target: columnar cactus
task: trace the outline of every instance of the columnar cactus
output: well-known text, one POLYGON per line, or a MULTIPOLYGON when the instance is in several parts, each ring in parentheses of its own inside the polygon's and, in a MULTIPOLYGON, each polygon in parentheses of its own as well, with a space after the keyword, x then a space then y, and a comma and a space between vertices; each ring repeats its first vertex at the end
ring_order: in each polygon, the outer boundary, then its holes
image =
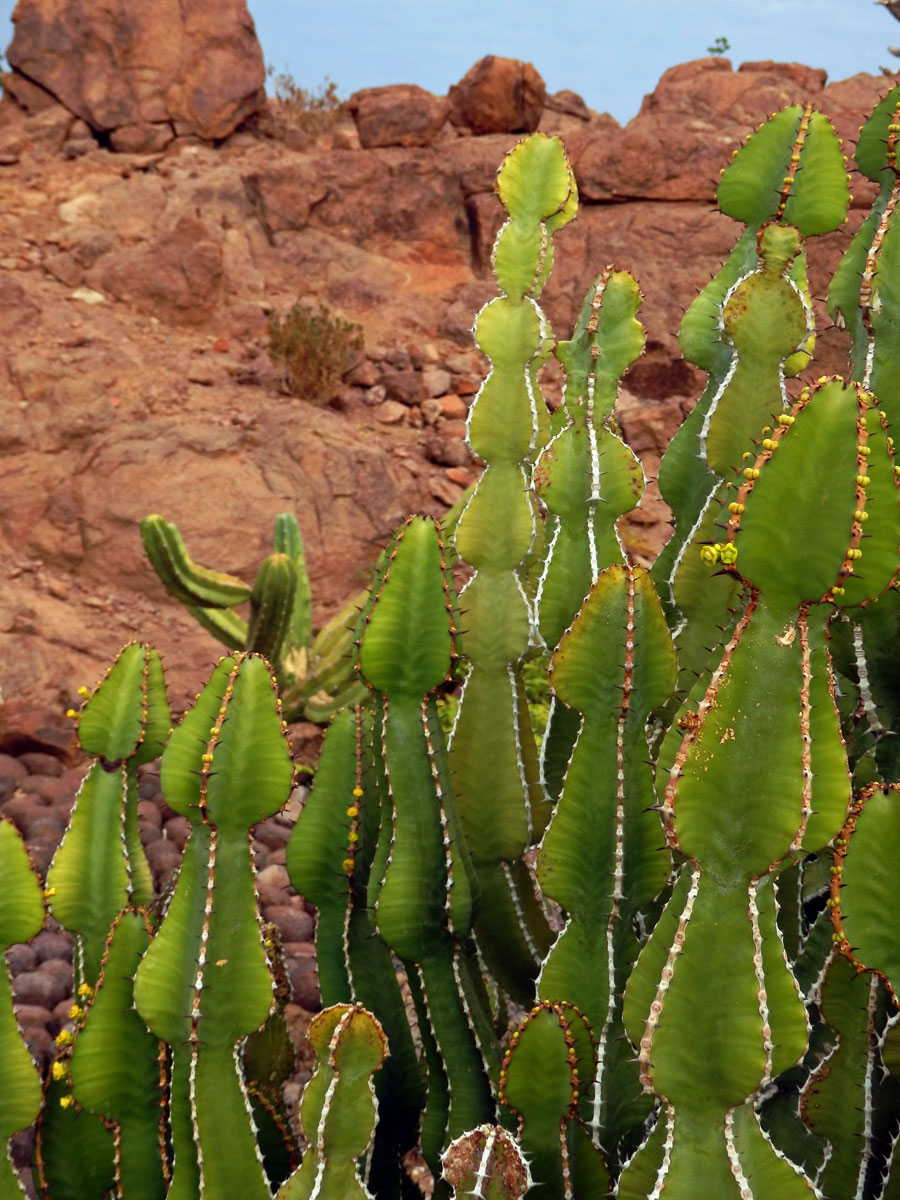
POLYGON ((527 873, 511 866, 541 834, 549 814, 540 790, 537 759, 520 670, 523 657, 538 640, 528 588, 527 563, 536 535, 535 502, 529 490, 532 459, 549 437, 548 414, 537 389, 536 370, 548 352, 550 330, 536 300, 552 265, 552 234, 573 217, 577 201, 574 179, 559 140, 539 135, 520 143, 506 158, 498 174, 497 191, 509 215, 496 240, 492 263, 501 294, 479 313, 475 328, 476 344, 491 361, 491 371, 469 411, 469 446, 488 464, 457 524, 454 541, 459 554, 475 571, 461 595, 469 668, 451 737, 450 750, 465 835, 471 848, 485 900, 475 925, 479 946, 498 982, 522 1004, 529 1004, 539 960, 550 940, 527 873), (490 806, 480 802, 482 794, 493 797, 490 806))
POLYGON ((276 1200, 371 1200, 371 1194, 359 1178, 357 1164, 366 1154, 371 1143, 377 1108, 371 1076, 381 1066, 387 1052, 386 1038, 375 1018, 359 1005, 334 1005, 317 1014, 310 1024, 309 1039, 318 1061, 300 1104, 300 1121, 309 1146, 300 1168, 278 1191, 276 1200))
POLYGON ((632 1054, 625 1041, 621 1021, 621 996, 639 947, 636 931, 640 923, 652 923, 654 901, 666 886, 670 869, 656 807, 645 729, 650 711, 665 704, 675 685, 675 657, 664 616, 648 574, 630 566, 611 566, 601 573, 575 620, 562 638, 551 660, 550 679, 554 693, 580 716, 580 729, 557 808, 538 850, 537 875, 543 891, 566 910, 567 924, 543 963, 537 989, 542 1000, 573 1003, 586 1018, 598 1042, 598 1067, 590 1079, 582 1076, 580 1085, 590 1107, 585 1119, 595 1145, 603 1148, 611 1162, 619 1159, 634 1131, 648 1115, 632 1054), (584 870, 587 851, 593 865, 584 870))
POLYGON ((721 211, 748 225, 725 265, 686 312, 679 334, 684 357, 709 373, 708 387, 662 457, 659 479, 661 493, 673 509, 676 531, 654 564, 653 574, 675 630, 683 690, 704 666, 738 600, 733 580, 726 576, 711 581, 699 568, 696 551, 705 543, 716 540, 714 525, 723 499, 725 482, 752 448, 759 429, 790 405, 783 381, 808 365, 814 344, 814 328, 801 238, 833 230, 845 220, 849 197, 842 150, 828 119, 808 107, 792 106, 771 117, 736 154, 723 173, 717 196, 721 211))
MULTIPOLYGON (((537 459, 533 474, 534 490, 548 510, 547 549, 537 588, 536 603, 540 632, 546 646, 555 647, 603 568, 625 560, 616 525, 618 518, 636 506, 646 485, 641 467, 633 453, 616 434, 613 413, 620 375, 643 352, 643 329, 635 315, 642 298, 636 282, 628 274, 609 267, 597 278, 585 299, 571 340, 557 343, 555 354, 566 370, 563 407, 554 416, 555 433, 537 459)), ((544 787, 556 799, 577 728, 573 713, 553 700, 542 749, 541 764, 544 787)))
POLYGON ((255 1139, 246 1092, 235 1059, 235 1042, 262 1026, 273 1005, 273 989, 259 924, 247 828, 278 811, 290 794, 292 770, 273 680, 264 661, 258 657, 238 655, 222 659, 196 703, 173 732, 162 761, 161 781, 169 805, 190 820, 192 827, 175 891, 160 929, 139 964, 134 983, 135 1006, 150 1030, 172 1048, 171 1115, 174 1165, 168 1197, 257 1197, 270 1197, 255 1139))

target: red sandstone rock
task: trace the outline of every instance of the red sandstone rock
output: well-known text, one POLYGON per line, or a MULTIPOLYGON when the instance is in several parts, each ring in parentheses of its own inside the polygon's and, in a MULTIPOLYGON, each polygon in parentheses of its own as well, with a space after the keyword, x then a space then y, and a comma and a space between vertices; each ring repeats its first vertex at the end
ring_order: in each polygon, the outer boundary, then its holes
POLYGON ((102 290, 120 299, 129 301, 142 310, 187 323, 198 323, 210 315, 220 301, 223 285, 223 257, 221 244, 206 225, 195 217, 183 216, 173 229, 165 232, 147 246, 106 256, 94 275, 102 290))
POLYGON ((360 90, 349 97, 348 108, 355 121, 361 147, 367 148, 389 146, 411 147, 432 145, 450 113, 447 98, 436 96, 416 85, 402 84, 360 90))
POLYGON ((502 132, 532 132, 537 128, 544 106, 546 91, 544 81, 531 63, 488 55, 475 64, 449 92, 450 118, 454 125, 469 129, 477 135, 502 132))
POLYGON ((118 0, 99 6, 87 0, 20 0, 13 15, 15 34, 6 55, 15 72, 40 86, 96 130, 145 130, 145 134, 123 133, 124 148, 146 148, 150 126, 169 125, 171 132, 210 138, 225 138, 248 116, 264 107, 264 59, 244 0, 214 0, 186 6, 175 0, 157 0, 152 5, 139 0, 118 0))

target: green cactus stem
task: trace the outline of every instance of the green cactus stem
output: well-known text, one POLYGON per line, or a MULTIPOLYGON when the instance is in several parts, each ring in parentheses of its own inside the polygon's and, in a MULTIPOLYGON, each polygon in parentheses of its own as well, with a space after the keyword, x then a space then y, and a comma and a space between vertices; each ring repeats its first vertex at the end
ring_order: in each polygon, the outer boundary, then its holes
POLYGON ((141 534, 144 548, 156 573, 169 591, 184 604, 197 607, 220 609, 242 604, 250 599, 251 589, 242 581, 233 576, 198 566, 189 555, 177 527, 157 514, 151 514, 141 521, 141 534))
POLYGON ((164 1047, 148 1030, 133 1007, 133 974, 153 934, 145 913, 129 910, 121 912, 109 934, 97 987, 75 1040, 69 1064, 74 1098, 78 1105, 102 1117, 114 1133, 116 1185, 120 1194, 133 1200, 161 1200, 165 1195, 169 1172, 166 1154, 164 1108, 166 1073, 164 1047))
MULTIPOLYGON (((381 742, 379 752, 386 785, 387 805, 374 866, 369 876, 369 893, 378 933, 417 978, 423 992, 427 1021, 443 1059, 449 1096, 448 1134, 452 1138, 491 1117, 493 1108, 486 1071, 471 1019, 457 988, 457 943, 468 935, 477 901, 477 887, 456 804, 433 692, 447 677, 455 657, 455 607, 438 527, 430 520, 411 518, 396 535, 364 616, 359 648, 359 670, 373 690, 381 742)), ((429 1087, 443 1086, 443 1080, 430 1076, 429 1087)))
POLYGON ((685 358, 710 373, 707 389, 663 456, 659 476, 660 491, 674 512, 676 531, 654 564, 653 575, 676 633, 682 692, 689 687, 693 673, 703 671, 721 628, 729 624, 739 603, 734 581, 726 576, 711 581, 697 571, 696 550, 715 539, 714 522, 724 498, 723 482, 751 449, 748 438, 789 405, 783 378, 797 374, 811 359, 815 337, 804 254, 799 239, 837 228, 846 218, 849 195, 841 145, 827 119, 809 107, 792 106, 771 117, 735 154, 734 161, 723 172, 717 198, 722 211, 748 225, 725 265, 687 311, 678 334, 685 358), (758 247, 761 263, 758 267, 754 250, 758 247))
POLYGON ((500 1097, 519 1119, 518 1140, 533 1176, 535 1190, 550 1200, 572 1200, 581 1196, 600 1196, 608 1193, 609 1177, 604 1161, 583 1124, 578 1105, 585 1089, 589 1092, 596 1064, 595 1052, 588 1025, 575 1006, 543 1001, 529 1013, 512 1037, 500 1078, 500 1097))
POLYGON ((810 1076, 803 1089, 799 1108, 806 1123, 828 1148, 816 1181, 825 1195, 844 1196, 879 1194, 882 1168, 874 1149, 886 1133, 889 1140, 893 1131, 880 1129, 886 1113, 896 1110, 900 1085, 885 1069, 881 1054, 887 1010, 892 1007, 880 979, 858 971, 841 953, 832 953, 821 978, 818 999, 820 1010, 831 1031, 831 1042, 821 1063, 810 1076))
POLYGON ((367 897, 371 866, 387 800, 383 774, 376 769, 373 739, 376 735, 371 712, 358 708, 339 712, 327 730, 311 794, 300 813, 287 848, 286 866, 293 885, 317 907, 316 951, 322 1004, 362 1002, 378 1019, 388 1039, 390 1056, 374 1080, 380 1113, 367 1180, 370 1187, 387 1189, 390 1176, 397 1188, 397 1162, 416 1145, 420 1112, 424 1103, 419 1064, 392 957, 385 943, 378 937, 367 897))
POLYGON ((581 715, 581 726, 559 803, 538 851, 537 874, 544 893, 563 905, 568 923, 543 964, 537 987, 541 999, 572 1002, 586 1018, 598 1041, 598 1072, 581 1086, 593 1088, 589 1125, 594 1142, 612 1159, 621 1157, 623 1139, 649 1115, 649 1104, 642 1095, 636 1064, 624 1041, 621 1020, 621 995, 639 947, 635 931, 639 920, 652 926, 652 903, 665 887, 671 869, 656 807, 645 729, 649 712, 665 703, 675 685, 675 656, 660 604, 648 575, 639 569, 616 565, 603 570, 578 615, 553 654, 550 679, 554 693, 581 715), (584 870, 588 847, 592 866, 584 870))
POLYGON ((897 276, 900 242, 895 215, 900 194, 897 165, 897 148, 900 118, 900 86, 890 90, 861 129, 855 156, 859 172, 880 186, 871 212, 859 229, 833 277, 828 296, 829 311, 838 326, 848 330, 851 340, 852 378, 876 392, 892 423, 900 419, 900 392, 897 385, 896 332, 898 315, 897 276))
MULTIPOLYGON (((547 549, 535 596, 541 636, 548 647, 555 646, 578 610, 601 569, 624 558, 616 526, 617 519, 636 505, 644 490, 644 477, 639 461, 619 437, 612 415, 621 374, 643 352, 643 328, 635 317, 642 296, 632 276, 609 267, 595 280, 582 306, 572 340, 558 343, 554 352, 567 371, 563 406, 553 418, 559 427, 536 461, 532 486, 549 512, 545 534, 547 549)), ((542 782, 549 796, 557 798, 577 729, 572 713, 553 699, 541 751, 542 782)))
POLYGON ((504 983, 522 1004, 530 1004, 537 965, 535 938, 546 942, 546 921, 515 934, 516 927, 501 923, 504 912, 518 907, 503 864, 516 860, 540 835, 550 814, 540 791, 538 763, 521 676, 521 660, 538 638, 528 591, 529 558, 536 536, 535 502, 529 490, 530 463, 549 436, 549 418, 534 377, 550 346, 550 330, 536 300, 552 266, 552 234, 573 217, 578 203, 574 179, 559 139, 536 135, 518 144, 501 165, 496 188, 509 216, 497 237, 493 255, 493 269, 502 294, 481 310, 475 325, 475 343, 491 361, 491 371, 470 409, 468 439, 472 449, 487 465, 456 525, 455 542, 459 555, 475 570, 461 597, 466 626, 466 655, 470 665, 451 737, 450 750, 465 832, 488 900, 482 908, 475 934, 493 972, 505 973, 493 950, 516 936, 516 964, 504 983))
POLYGON ((273 1007, 273 989, 260 929, 247 829, 278 811, 290 793, 292 769, 273 678, 262 658, 237 655, 222 659, 196 703, 173 733, 162 760, 161 782, 168 804, 192 823, 175 891, 161 926, 136 971, 134 990, 136 1008, 152 1032, 173 1047, 172 1086, 173 1176, 168 1196, 173 1197, 266 1197, 270 1196, 254 1137, 247 1094, 235 1060, 235 1042, 261 1027, 273 1007))
MULTIPOLYGON (((34 1123, 41 1105, 41 1082, 39 1073, 24 1043, 14 1014, 12 988, 8 965, 4 959, 5 970, 0 975, 0 1131, 4 1152, 0 1157, 0 1195, 11 1198, 24 1195, 9 1157, 8 1145, 10 1137, 34 1123)), ((5 953, 9 945, 30 940, 43 926, 44 910, 40 884, 30 865, 26 848, 14 825, 4 818, 0 823, 0 878, 4 879, 0 899, 0 945, 5 953)))
POLYGON ((873 970, 883 979, 895 1004, 900 986, 900 958, 892 931, 883 919, 883 904, 889 892, 896 860, 893 855, 900 837, 900 785, 876 782, 863 789, 850 805, 846 823, 836 840, 830 899, 837 946, 858 971, 873 970))
POLYGON ((135 643, 126 646, 85 703, 78 718, 78 737, 84 750, 98 759, 81 785, 67 830, 50 866, 47 879, 53 917, 77 936, 76 986, 83 982, 95 987, 111 924, 125 907, 150 905, 153 897, 152 878, 137 826, 137 767, 158 757, 167 741, 171 719, 160 658, 149 646, 135 643))
POLYGON ((299 1169, 278 1191, 278 1200, 373 1200, 358 1174, 357 1161, 365 1156, 371 1144, 377 1109, 371 1077, 380 1067, 387 1053, 387 1041, 377 1020, 360 1005, 341 1004, 327 1008, 315 1016, 310 1024, 308 1036, 318 1062, 300 1103, 300 1121, 309 1146, 299 1169))

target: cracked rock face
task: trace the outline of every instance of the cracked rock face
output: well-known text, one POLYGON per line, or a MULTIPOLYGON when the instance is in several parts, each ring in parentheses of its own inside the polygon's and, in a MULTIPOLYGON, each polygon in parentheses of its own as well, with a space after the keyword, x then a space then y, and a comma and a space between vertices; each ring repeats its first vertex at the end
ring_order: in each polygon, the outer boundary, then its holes
POLYGON ((20 0, 13 16, 15 33, 7 55, 14 74, 48 93, 97 132, 108 135, 113 148, 129 151, 160 148, 178 134, 192 134, 207 139, 222 139, 265 104, 263 56, 244 0, 207 0, 201 5, 183 6, 176 0, 118 0, 99 6, 88 0, 20 0))

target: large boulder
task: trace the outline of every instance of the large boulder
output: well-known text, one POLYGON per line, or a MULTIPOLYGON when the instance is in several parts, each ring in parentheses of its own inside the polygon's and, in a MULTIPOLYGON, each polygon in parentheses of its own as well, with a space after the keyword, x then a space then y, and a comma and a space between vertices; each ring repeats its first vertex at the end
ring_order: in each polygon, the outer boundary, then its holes
POLYGON ((476 63, 449 92, 450 118, 454 125, 471 130, 475 134, 531 132, 537 129, 544 106, 546 91, 544 81, 532 64, 513 59, 491 56, 486 56, 476 63))
POLYGON ((91 0, 19 0, 12 17, 16 32, 6 55, 14 74, 34 82, 97 131, 110 135, 111 144, 129 150, 158 146, 177 134, 193 134, 209 140, 226 137, 247 117, 265 106, 263 57, 245 0, 212 0, 186 5, 176 0, 110 0, 100 6, 91 0))
POLYGON ((449 108, 446 98, 437 96, 416 85, 402 84, 364 89, 353 94, 347 105, 355 121, 361 147, 368 148, 391 146, 410 147, 431 146, 447 119, 449 108))
MULTIPOLYGON (((632 199, 713 202, 721 168, 746 135, 783 106, 810 103, 827 113, 845 141, 855 138, 861 114, 870 110, 878 97, 871 75, 853 87, 853 81, 826 89, 826 72, 793 63, 747 62, 734 71, 726 58, 712 57, 676 66, 664 73, 652 94, 645 97, 639 114, 622 130, 587 123, 566 141, 582 201, 602 203, 632 199)), ((868 190, 854 186, 854 193, 866 191, 865 203, 872 201, 868 190)))

